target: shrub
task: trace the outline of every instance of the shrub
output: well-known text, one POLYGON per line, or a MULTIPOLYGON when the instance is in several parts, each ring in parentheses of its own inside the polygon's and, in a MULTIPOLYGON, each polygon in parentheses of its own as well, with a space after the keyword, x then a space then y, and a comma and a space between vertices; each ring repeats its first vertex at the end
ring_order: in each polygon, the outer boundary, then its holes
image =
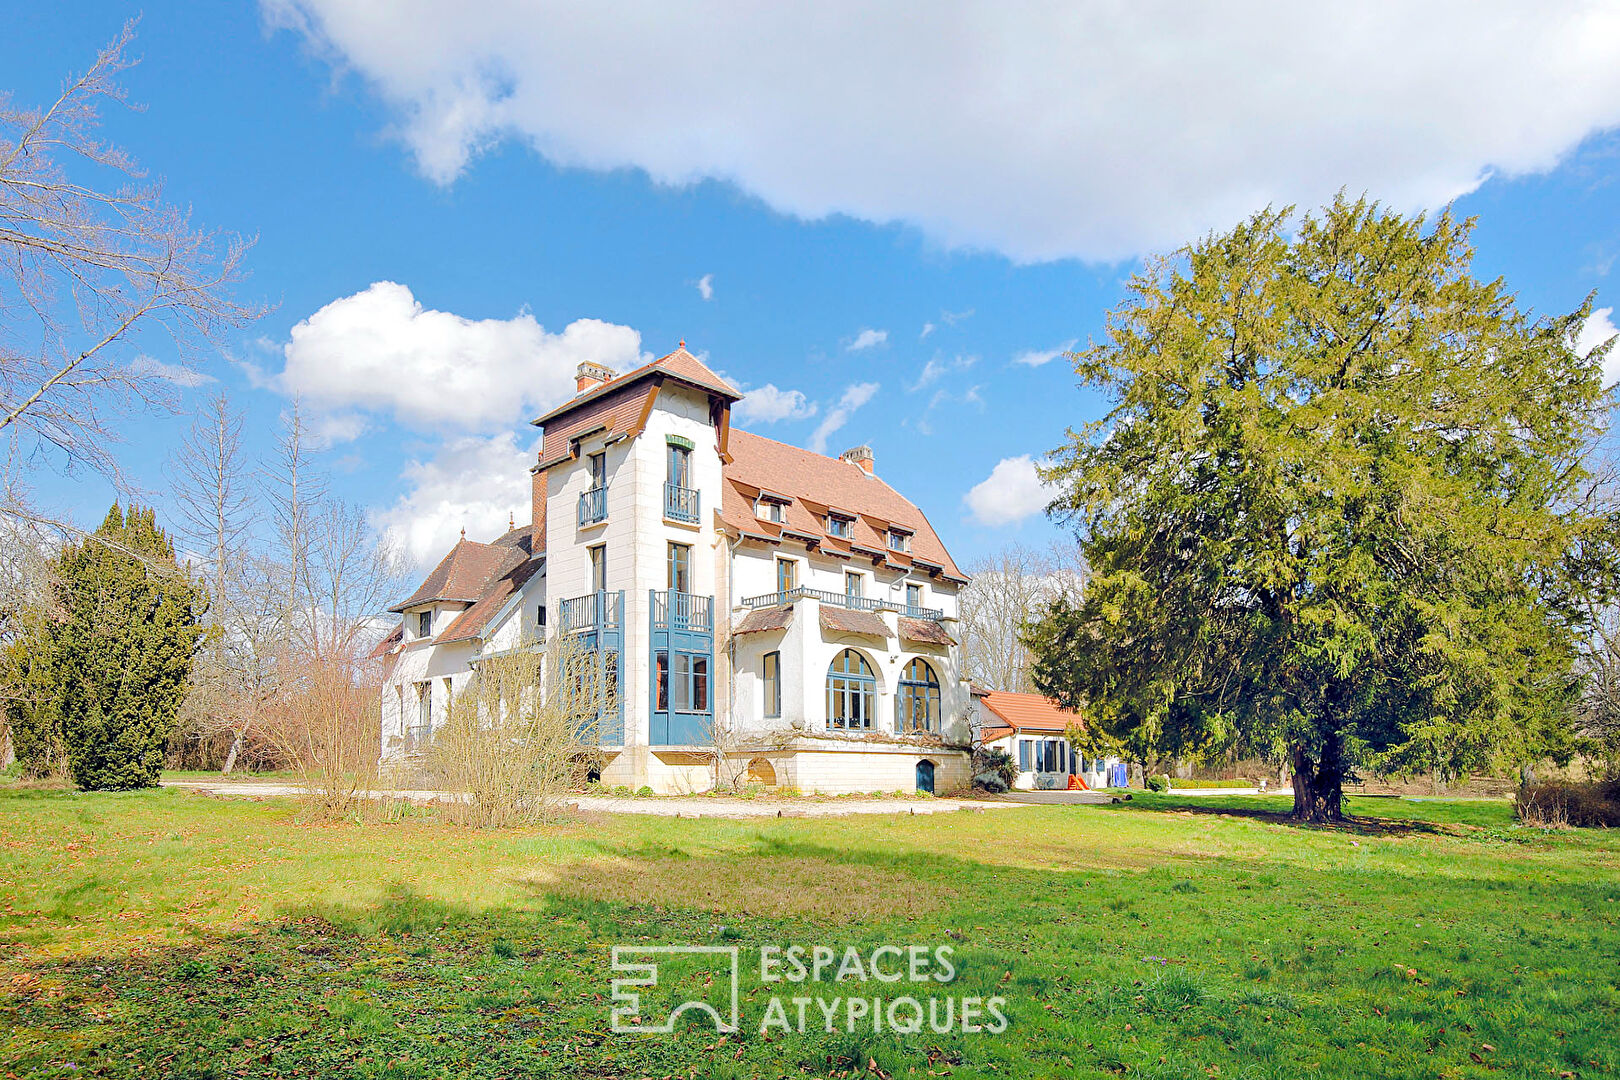
POLYGON ((1169 779, 1167 775, 1148 775, 1145 780, 1146 787, 1149 791, 1161 793, 1166 792, 1169 788, 1169 779))
POLYGON ((974 786, 990 793, 1002 793, 1008 790, 1009 786, 1005 779, 997 772, 980 772, 973 777, 974 786))
POLYGON ((997 748, 985 748, 981 747, 973 751, 972 764, 974 774, 992 773, 999 776, 1003 782, 1002 791, 1011 788, 1019 772, 1016 762, 1007 751, 997 748))
POLYGON ((1540 827, 1620 827, 1620 781, 1578 783, 1561 781, 1549 781, 1520 787, 1515 800, 1515 811, 1521 822, 1540 827))

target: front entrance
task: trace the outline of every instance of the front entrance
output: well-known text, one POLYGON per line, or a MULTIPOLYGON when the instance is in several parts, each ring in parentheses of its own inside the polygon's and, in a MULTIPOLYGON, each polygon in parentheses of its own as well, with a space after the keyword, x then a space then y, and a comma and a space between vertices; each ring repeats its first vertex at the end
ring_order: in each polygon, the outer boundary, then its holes
POLYGON ((924 792, 933 794, 935 785, 935 766, 933 762, 926 760, 921 760, 916 767, 916 790, 920 793, 924 792))

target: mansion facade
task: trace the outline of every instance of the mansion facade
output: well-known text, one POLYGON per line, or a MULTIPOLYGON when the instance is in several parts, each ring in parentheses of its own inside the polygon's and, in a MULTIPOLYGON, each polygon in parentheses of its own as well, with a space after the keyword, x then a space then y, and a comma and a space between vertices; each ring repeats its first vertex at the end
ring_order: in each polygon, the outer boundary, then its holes
POLYGON ((570 634, 604 654, 617 685, 615 714, 599 721, 603 783, 672 794, 708 790, 717 780, 716 756, 726 757, 726 774, 806 792, 952 791, 969 785, 973 698, 961 670, 956 630, 958 591, 966 582, 921 510, 876 476, 872 451, 861 446, 834 459, 732 428, 731 409, 742 395, 686 350, 677 351, 622 375, 589 363, 580 366, 575 397, 535 421, 544 434, 532 477, 531 521, 486 544, 462 539, 395 611, 402 621, 376 650, 387 664, 382 713, 384 759, 403 759, 432 738, 452 696, 462 691, 484 656, 570 634))

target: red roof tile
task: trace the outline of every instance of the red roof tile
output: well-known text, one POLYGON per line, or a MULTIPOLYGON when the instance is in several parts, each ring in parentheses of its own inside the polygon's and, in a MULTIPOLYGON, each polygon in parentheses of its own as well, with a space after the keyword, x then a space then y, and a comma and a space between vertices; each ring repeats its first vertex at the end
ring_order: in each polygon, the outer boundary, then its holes
POLYGON ((987 728, 985 739, 999 738, 991 730, 999 730, 1003 735, 1009 731, 1033 731, 1061 733, 1071 724, 1085 726, 1082 718, 1077 714, 1064 709, 1041 694, 990 691, 977 696, 982 705, 1001 723, 994 728, 987 728))
POLYGON ((498 578, 473 606, 460 613, 457 617, 436 639, 440 644, 479 638, 488 625, 541 566, 542 559, 525 559, 513 566, 498 578))
POLYGON ((823 604, 820 609, 820 625, 824 631, 855 634, 888 639, 891 635, 882 618, 875 613, 863 611, 858 611, 823 604))
POLYGON ((886 533, 891 524, 911 534, 912 554, 942 569, 945 577, 966 581, 921 510, 884 482, 853 464, 739 430, 731 431, 728 449, 733 460, 725 466, 720 517, 735 532, 774 537, 781 529, 817 537, 830 553, 844 554, 845 541, 827 537, 825 515, 830 507, 857 514, 848 547, 872 553, 864 557, 883 556, 891 567, 909 568, 911 557, 888 551, 886 533), (754 500, 762 489, 793 496, 780 527, 755 517, 754 500))
POLYGON ((520 545, 519 529, 504 535, 501 540, 512 540, 508 543, 482 544, 461 539, 410 597, 389 609, 393 612, 401 612, 415 606, 436 602, 457 602, 474 603, 482 597, 490 584, 517 563, 527 558, 527 550, 520 545))
POLYGON ((733 635, 739 635, 788 629, 792 622, 793 610, 791 606, 753 610, 733 631, 733 635))
POLYGON ((922 619, 901 616, 897 619, 900 638, 919 643, 946 646, 954 645, 955 641, 950 637, 939 623, 931 619, 922 619))

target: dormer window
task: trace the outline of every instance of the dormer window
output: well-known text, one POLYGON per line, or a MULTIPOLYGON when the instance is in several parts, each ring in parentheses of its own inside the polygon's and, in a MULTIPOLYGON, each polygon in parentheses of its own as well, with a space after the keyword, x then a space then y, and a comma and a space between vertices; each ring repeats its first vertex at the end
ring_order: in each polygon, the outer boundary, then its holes
POLYGON ((910 553, 910 534, 890 528, 887 534, 887 543, 889 550, 902 553, 910 553))
POLYGON ((785 523, 786 511, 786 501, 782 498, 767 494, 762 494, 756 501, 756 515, 758 519, 780 524, 785 523))
POLYGON ((843 539, 850 539, 853 534, 853 520, 836 514, 829 514, 827 518, 827 532, 831 536, 843 539))
POLYGON ((417 636, 420 638, 428 638, 432 636, 432 615, 431 611, 424 611, 417 614, 417 636))

